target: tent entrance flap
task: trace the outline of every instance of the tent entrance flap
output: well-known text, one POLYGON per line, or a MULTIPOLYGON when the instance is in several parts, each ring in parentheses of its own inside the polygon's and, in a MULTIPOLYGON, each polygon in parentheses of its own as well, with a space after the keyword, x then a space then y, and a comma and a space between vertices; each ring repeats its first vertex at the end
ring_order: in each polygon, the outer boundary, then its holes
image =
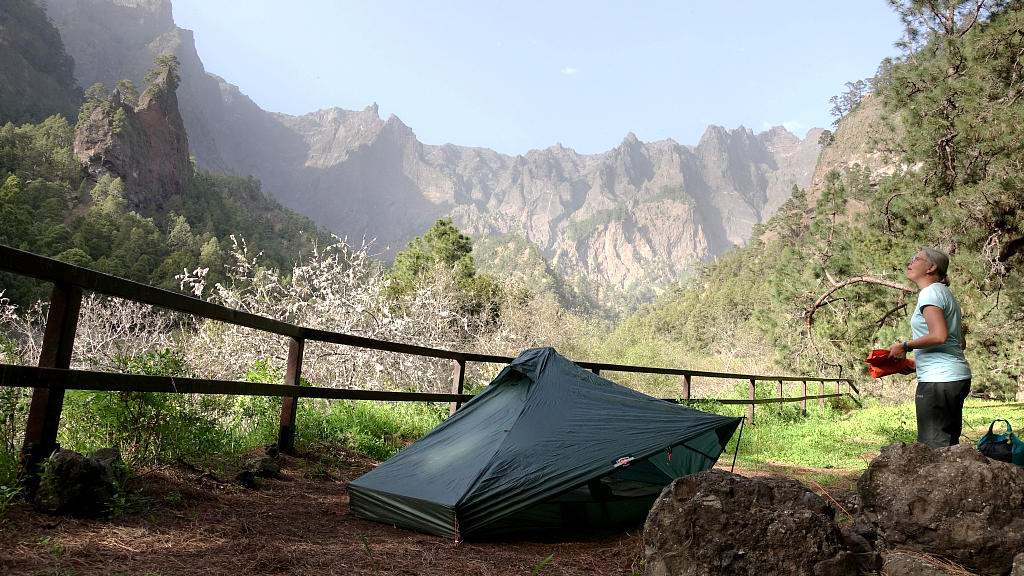
POLYGON ((499 522, 493 523, 474 532, 474 538, 485 539, 526 534, 546 533, 602 529, 620 526, 638 525, 644 521, 658 495, 654 494, 646 497, 630 498, 599 502, 590 501, 562 502, 551 501, 537 505, 504 518, 499 522))

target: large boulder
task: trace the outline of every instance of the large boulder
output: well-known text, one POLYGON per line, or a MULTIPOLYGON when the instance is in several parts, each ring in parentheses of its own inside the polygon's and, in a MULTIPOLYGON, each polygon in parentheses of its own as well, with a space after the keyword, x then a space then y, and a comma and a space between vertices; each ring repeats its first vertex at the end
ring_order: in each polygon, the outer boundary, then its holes
POLYGON ((1024 471, 1014 465, 988 459, 969 443, 935 450, 921 443, 908 444, 897 442, 883 448, 859 480, 857 485, 861 506, 856 521, 856 531, 873 542, 878 551, 907 551, 938 555, 979 574, 1008 574, 1013 566, 1015 556, 1024 550, 1024 471))
POLYGON ((675 480, 664 490, 649 514, 644 529, 646 576, 699 576, 719 574, 747 575, 821 575, 838 576, 858 574, 858 565, 868 569, 876 569, 875 556, 869 552, 858 554, 849 551, 834 517, 836 513, 829 503, 795 480, 779 477, 759 477, 749 478, 714 469, 675 480))
POLYGON ((46 513, 94 518, 104 515, 117 492, 117 486, 114 468, 121 460, 120 453, 115 449, 106 448, 96 451, 91 458, 76 452, 67 450, 59 450, 44 463, 39 485, 33 499, 33 505, 39 510, 46 513))

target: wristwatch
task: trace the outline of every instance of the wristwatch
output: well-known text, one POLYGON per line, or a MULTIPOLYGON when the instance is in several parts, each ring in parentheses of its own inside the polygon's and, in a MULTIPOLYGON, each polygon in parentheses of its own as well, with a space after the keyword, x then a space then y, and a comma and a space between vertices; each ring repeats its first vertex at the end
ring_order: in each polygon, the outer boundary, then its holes
POLYGON ((908 344, 905 340, 902 344, 903 344, 903 349, 905 354, 906 353, 914 349, 910 346, 908 344))

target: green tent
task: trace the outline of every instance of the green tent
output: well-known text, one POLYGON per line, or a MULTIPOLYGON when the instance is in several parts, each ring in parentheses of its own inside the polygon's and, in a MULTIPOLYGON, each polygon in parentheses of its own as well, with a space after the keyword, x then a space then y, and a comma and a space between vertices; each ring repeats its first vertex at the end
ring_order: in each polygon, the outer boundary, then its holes
POLYGON ((352 515, 450 538, 487 538, 518 532, 602 525, 643 520, 662 488, 676 478, 712 467, 742 419, 694 410, 639 393, 584 370, 548 347, 524 351, 484 390, 429 433, 348 486, 352 515))

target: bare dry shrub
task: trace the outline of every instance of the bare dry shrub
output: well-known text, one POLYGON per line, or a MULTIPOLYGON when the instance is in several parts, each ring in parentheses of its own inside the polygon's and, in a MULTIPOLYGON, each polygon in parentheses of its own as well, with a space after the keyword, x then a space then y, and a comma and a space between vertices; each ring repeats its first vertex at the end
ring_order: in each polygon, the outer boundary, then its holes
MULTIPOLYGON (((31 390, 26 388, 0 387, 0 464, 12 462, 24 439, 24 421, 27 416, 31 390)), ((25 364, 24 355, 28 353, 26 341, 36 341, 33 324, 26 321, 24 316, 18 314, 17 309, 0 291, 0 362, 19 365, 25 364), (19 339, 18 334, 27 334, 19 339)), ((0 468, 0 482, 4 481, 5 471, 0 468)))
MULTIPOLYGON (((524 288, 509 283, 486 300, 459 287, 452 270, 439 269, 420 279, 416 288, 397 299, 388 297, 385 269, 368 255, 368 245, 353 248, 340 238, 334 245, 315 248, 305 260, 283 273, 263 264, 260 255, 250 253, 243 240, 236 240, 226 282, 206 286, 206 270, 198 269, 179 276, 182 289, 217 304, 306 327, 419 346, 512 357, 534 346, 554 346, 573 358, 573 343, 587 330, 580 319, 561 310, 555 302, 532 297, 524 288)), ((228 380, 257 377, 259 381, 282 381, 288 349, 287 338, 222 322, 204 320, 131 301, 91 294, 83 298, 71 367, 102 371, 149 370, 165 367, 161 359, 173 358, 176 374, 228 380)), ((453 361, 309 341, 303 356, 302 379, 316 386, 428 392, 451 392, 453 361)), ((79 408, 82 427, 143 429, 142 420, 121 417, 138 413, 163 424, 166 414, 202 415, 243 431, 275 410, 266 402, 243 398, 179 397, 167 401, 145 395, 87 393, 69 396, 69 415, 79 408)), ((38 361, 47 306, 41 302, 22 312, 0 299, 0 342, 10 363, 33 364, 38 361)), ((11 454, 20 443, 28 397, 22 389, 5 388, 2 424, 5 444, 11 454)), ((474 392, 491 380, 504 366, 470 363, 467 367, 467 389, 474 392)), ((139 454, 163 450, 146 444, 139 454)))
MULTIPOLYGON (((250 254, 244 242, 236 239, 233 266, 227 272, 228 282, 214 285, 208 299, 226 306, 312 328, 434 348, 513 356, 526 348, 541 345, 557 345, 570 341, 575 330, 570 327, 576 320, 558 309, 556 305, 526 297, 521 287, 506 286, 499 301, 470 307, 451 270, 440 269, 422 278, 415 289, 396 300, 385 296, 388 285, 384 269, 368 255, 368 245, 353 248, 340 238, 334 245, 315 248, 305 261, 293 268, 284 280, 278 272, 260 265, 260 254, 250 254)), ((307 342, 303 358, 302 378, 317 386, 438 392, 451 391, 452 361, 317 342, 307 342)), ((287 344, 284 338, 217 322, 202 322, 196 331, 187 335, 183 350, 197 372, 214 378, 235 379, 257 362, 269 359, 278 366, 286 362, 287 344)), ((466 379, 471 382, 487 382, 501 367, 469 365, 466 379)), ((182 278, 182 286, 201 296, 205 290, 203 270, 198 270, 182 278)))
POLYGON ((91 294, 83 298, 72 359, 72 367, 109 372, 121 371, 124 366, 149 354, 175 348, 178 343, 175 336, 183 331, 192 329, 192 319, 163 309, 133 301, 91 294))
POLYGON ((7 299, 2 297, 4 292, 0 291, 0 339, 4 346, 4 362, 19 365, 29 365, 37 362, 41 351, 43 327, 45 323, 47 305, 39 301, 29 308, 21 312, 7 299))

